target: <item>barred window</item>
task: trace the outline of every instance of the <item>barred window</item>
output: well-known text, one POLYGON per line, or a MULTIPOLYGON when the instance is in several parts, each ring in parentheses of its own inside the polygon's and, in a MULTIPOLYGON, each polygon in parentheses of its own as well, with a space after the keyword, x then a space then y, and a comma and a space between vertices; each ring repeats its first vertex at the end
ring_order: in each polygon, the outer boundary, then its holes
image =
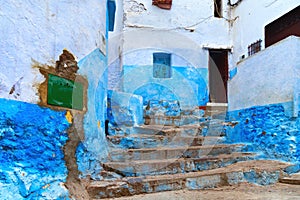
POLYGON ((248 56, 250 56, 260 51, 261 51, 261 44, 262 40, 259 40, 253 43, 248 46, 248 56))

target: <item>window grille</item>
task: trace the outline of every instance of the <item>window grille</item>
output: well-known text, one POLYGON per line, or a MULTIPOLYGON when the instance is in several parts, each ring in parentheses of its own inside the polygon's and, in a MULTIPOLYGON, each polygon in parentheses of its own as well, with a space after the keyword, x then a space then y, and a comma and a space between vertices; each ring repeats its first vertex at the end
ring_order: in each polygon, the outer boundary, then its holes
POLYGON ((262 40, 259 40, 253 43, 248 46, 248 56, 250 56, 260 51, 261 51, 261 44, 262 40))

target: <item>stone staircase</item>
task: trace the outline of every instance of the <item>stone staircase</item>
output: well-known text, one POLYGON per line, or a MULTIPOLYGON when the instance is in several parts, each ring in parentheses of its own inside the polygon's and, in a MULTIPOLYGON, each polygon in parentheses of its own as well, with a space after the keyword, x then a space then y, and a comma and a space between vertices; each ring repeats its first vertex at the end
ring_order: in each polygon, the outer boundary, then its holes
POLYGON ((275 161, 255 160, 257 155, 252 152, 244 152, 245 144, 225 144, 225 134, 223 133, 224 121, 219 118, 187 116, 174 118, 164 118, 160 117, 151 119, 149 125, 145 125, 138 127, 132 127, 124 134, 116 135, 107 137, 112 147, 110 152, 108 161, 102 164, 105 174, 114 174, 114 178, 97 181, 92 181, 87 187, 88 193, 92 199, 110 198, 140 194, 145 193, 150 193, 174 190, 188 189, 192 190, 226 186, 246 182, 256 183, 261 185, 265 185, 274 183, 285 174, 285 170, 291 164, 275 161))

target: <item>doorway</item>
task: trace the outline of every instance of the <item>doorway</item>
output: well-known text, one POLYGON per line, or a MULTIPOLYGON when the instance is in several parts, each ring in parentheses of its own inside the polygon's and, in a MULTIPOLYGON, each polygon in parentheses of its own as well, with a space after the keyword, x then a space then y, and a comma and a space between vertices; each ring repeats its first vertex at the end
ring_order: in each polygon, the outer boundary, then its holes
POLYGON ((220 49, 221 50, 216 49, 212 49, 210 50, 209 51, 209 88, 210 92, 209 99, 210 97, 210 102, 215 103, 227 103, 227 93, 228 71, 228 50, 220 49))

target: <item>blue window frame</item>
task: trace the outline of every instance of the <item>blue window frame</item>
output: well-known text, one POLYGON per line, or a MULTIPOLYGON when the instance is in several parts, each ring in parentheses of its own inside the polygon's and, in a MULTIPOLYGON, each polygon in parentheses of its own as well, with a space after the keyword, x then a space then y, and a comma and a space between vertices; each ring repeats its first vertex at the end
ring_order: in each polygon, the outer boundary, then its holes
POLYGON ((108 17, 108 30, 110 31, 114 31, 115 15, 116 9, 116 5, 115 0, 109 0, 107 1, 108 17))
POLYGON ((156 78, 171 78, 172 74, 171 61, 171 54, 167 53, 153 53, 153 77, 156 78))

